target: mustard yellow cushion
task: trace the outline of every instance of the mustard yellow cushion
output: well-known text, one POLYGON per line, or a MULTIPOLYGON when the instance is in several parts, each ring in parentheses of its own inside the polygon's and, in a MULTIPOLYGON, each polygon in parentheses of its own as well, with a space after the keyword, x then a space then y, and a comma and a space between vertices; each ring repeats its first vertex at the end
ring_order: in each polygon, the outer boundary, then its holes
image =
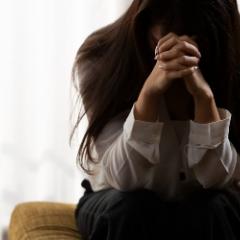
POLYGON ((14 210, 12 214, 9 229, 8 235, 10 240, 45 240, 49 239, 74 240, 82 240, 82 239, 77 230, 74 217, 74 213, 75 205, 69 204, 60 203, 42 202, 30 202, 26 203, 22 203, 17 205, 14 210))

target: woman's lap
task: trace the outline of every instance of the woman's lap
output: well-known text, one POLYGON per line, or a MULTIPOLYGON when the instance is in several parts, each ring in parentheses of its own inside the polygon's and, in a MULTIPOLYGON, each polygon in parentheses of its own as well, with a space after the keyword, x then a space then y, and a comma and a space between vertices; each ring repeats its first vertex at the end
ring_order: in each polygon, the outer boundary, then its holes
POLYGON ((240 196, 235 193, 227 191, 207 191, 202 195, 197 195, 187 201, 175 202, 162 202, 155 193, 146 189, 141 189, 131 192, 122 192, 115 189, 106 189, 96 192, 85 192, 84 196, 80 199, 76 212, 76 219, 79 230, 88 240, 117 240, 122 239, 126 240, 131 239, 146 240, 159 239, 176 239, 213 240, 218 239, 229 240, 240 239, 239 230, 240 232, 240 196))
MULTIPOLYGON (((80 232, 86 235, 92 234, 93 235, 97 235, 97 238, 92 237, 91 239, 102 239, 98 236, 104 234, 105 237, 101 238, 106 240, 106 231, 109 231, 111 235, 111 239, 113 239, 114 235, 118 235, 114 238, 118 239, 119 234, 121 234, 121 239, 125 233, 126 235, 125 239, 136 238, 136 235, 140 233, 142 229, 140 228, 138 232, 135 234, 136 228, 132 229, 131 226, 133 221, 140 227, 145 223, 147 219, 142 219, 148 217, 145 215, 152 215, 150 216, 155 217, 153 205, 155 204, 149 205, 147 203, 150 199, 154 199, 153 193, 147 190, 142 190, 131 192, 121 192, 115 189, 106 189, 98 192, 90 193, 82 197, 79 202, 78 206, 79 211, 76 215, 77 222, 80 232), (125 232, 118 233, 119 229, 121 231, 125 228, 125 232), (147 197, 150 195, 152 197, 147 197)), ((145 228, 142 234, 146 232, 145 228)))

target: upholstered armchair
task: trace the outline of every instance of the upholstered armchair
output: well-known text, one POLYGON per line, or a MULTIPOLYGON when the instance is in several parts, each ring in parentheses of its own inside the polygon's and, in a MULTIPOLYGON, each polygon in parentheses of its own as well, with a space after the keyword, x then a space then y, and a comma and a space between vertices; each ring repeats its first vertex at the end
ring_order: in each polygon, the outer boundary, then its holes
POLYGON ((74 216, 74 211, 75 205, 71 204, 58 203, 44 202, 30 202, 17 205, 12 213, 8 234, 9 240, 49 240, 53 239, 58 240, 82 240, 82 239, 76 228, 74 216))

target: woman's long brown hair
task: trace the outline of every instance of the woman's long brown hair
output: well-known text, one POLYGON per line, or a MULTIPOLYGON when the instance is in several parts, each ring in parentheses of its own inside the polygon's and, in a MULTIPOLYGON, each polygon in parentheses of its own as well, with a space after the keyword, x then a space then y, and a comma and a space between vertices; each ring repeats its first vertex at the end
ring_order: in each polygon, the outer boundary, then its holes
POLYGON ((183 35, 195 36, 202 55, 201 61, 199 66, 205 78, 213 90, 218 107, 227 108, 232 114, 230 129, 230 139, 239 153, 240 151, 240 28, 240 19, 236 0, 169 0, 165 1, 153 0, 133 0, 132 4, 122 16, 112 23, 94 32, 87 37, 77 52, 72 71, 72 82, 78 97, 83 102, 84 112, 79 111, 78 116, 70 135, 70 142, 84 115, 87 114, 88 126, 78 150, 77 161, 87 174, 92 174, 88 167, 90 162, 97 163, 99 159, 94 159, 91 154, 91 147, 105 125, 116 115, 131 108, 136 100, 147 77, 150 73, 154 65, 154 54, 151 50, 148 41, 148 29, 151 23, 159 21, 165 34, 171 31, 183 35))

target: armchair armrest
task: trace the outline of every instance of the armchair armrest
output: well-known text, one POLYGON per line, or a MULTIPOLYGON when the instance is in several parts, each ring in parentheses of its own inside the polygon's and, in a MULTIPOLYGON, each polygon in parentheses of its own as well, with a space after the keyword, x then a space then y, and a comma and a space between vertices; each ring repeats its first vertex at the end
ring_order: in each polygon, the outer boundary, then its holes
POLYGON ((8 234, 10 240, 45 240, 54 239, 71 240, 82 239, 77 230, 74 217, 74 213, 75 205, 71 204, 58 203, 44 202, 30 202, 18 204, 12 212, 8 234))

